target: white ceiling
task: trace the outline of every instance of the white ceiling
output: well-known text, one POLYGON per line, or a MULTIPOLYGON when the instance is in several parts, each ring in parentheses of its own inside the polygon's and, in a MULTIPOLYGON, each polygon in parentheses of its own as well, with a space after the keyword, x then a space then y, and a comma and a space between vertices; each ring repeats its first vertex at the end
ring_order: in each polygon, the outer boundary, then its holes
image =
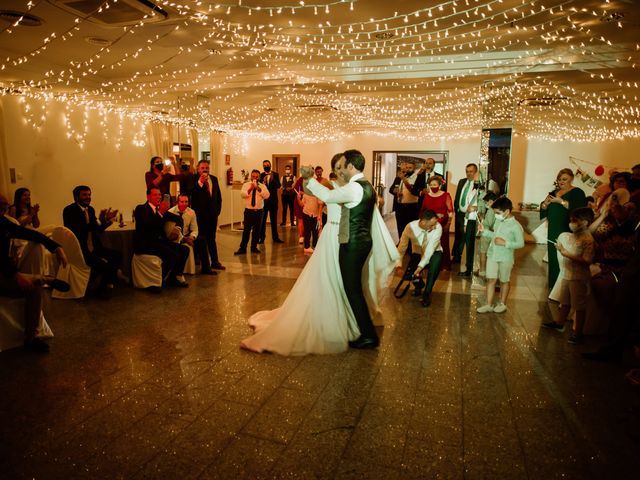
POLYGON ((202 0, 153 1, 164 12, 152 14, 150 0, 2 0, 0 10, 26 12, 42 21, 38 27, 0 19, 0 80, 5 92, 32 96, 65 95, 65 101, 80 105, 108 105, 128 112, 196 126, 281 140, 308 141, 329 140, 360 132, 409 138, 457 137, 477 133, 481 127, 512 125, 519 134, 553 139, 598 140, 639 136, 640 9, 636 0, 508 0, 298 1, 231 0, 219 3, 202 0))

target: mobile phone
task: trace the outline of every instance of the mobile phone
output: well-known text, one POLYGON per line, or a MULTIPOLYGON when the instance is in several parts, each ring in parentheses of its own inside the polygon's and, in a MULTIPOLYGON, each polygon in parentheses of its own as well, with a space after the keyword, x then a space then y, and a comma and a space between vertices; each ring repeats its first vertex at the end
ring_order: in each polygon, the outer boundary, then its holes
POLYGON ((164 164, 167 166, 170 166, 171 164, 171 160, 167 158, 167 159, 164 160, 164 164))

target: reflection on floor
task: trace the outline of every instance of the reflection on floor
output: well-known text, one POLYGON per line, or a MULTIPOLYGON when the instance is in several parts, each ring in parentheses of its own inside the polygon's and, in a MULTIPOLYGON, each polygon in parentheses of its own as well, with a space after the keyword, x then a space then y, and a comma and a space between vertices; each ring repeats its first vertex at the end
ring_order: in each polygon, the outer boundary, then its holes
POLYGON ((215 277, 192 277, 190 288, 165 291, 160 297, 122 285, 112 300, 48 301, 48 320, 56 335, 49 356, 35 356, 17 350, 0 353, 0 470, 3 478, 163 478, 304 478, 506 478, 630 478, 640 470, 639 452, 638 392, 631 390, 622 377, 630 364, 595 364, 582 360, 578 352, 594 348, 595 339, 580 347, 567 344, 567 334, 539 330, 546 315, 543 247, 529 245, 519 252, 507 313, 479 315, 474 312, 484 296, 466 280, 445 272, 428 310, 409 296, 399 302, 388 294, 383 305, 386 320, 379 351, 350 351, 341 355, 288 358, 239 351, 238 342, 250 332, 245 321, 253 311, 279 306, 306 261, 293 230, 282 228, 285 245, 264 244, 264 254, 233 257, 240 233, 222 232, 218 243, 228 270, 215 277))

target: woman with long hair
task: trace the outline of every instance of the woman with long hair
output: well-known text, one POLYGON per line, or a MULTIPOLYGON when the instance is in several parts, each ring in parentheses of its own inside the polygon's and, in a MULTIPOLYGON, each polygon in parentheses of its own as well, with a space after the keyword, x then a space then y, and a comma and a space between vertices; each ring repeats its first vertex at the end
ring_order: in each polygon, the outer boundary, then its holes
POLYGON ((31 205, 31 195, 29 189, 22 187, 16 190, 14 194, 14 202, 9 209, 9 215, 17 220, 22 227, 30 227, 36 229, 40 227, 40 221, 38 217, 38 213, 40 208, 39 204, 31 205))

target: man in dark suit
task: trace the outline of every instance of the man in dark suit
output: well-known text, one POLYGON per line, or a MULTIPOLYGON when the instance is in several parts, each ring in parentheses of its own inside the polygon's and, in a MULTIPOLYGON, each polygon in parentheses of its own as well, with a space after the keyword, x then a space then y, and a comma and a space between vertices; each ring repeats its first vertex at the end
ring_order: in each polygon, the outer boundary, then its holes
POLYGON ((217 225, 222 205, 222 199, 218 179, 209 173, 210 166, 208 161, 200 160, 197 166, 197 173, 192 176, 190 186, 191 206, 195 212, 198 226, 198 237, 196 241, 196 246, 201 265, 201 274, 216 275, 212 269, 225 270, 224 266, 219 262, 216 240, 217 225))
POLYGON ((466 245, 467 252, 466 255, 466 270, 458 273, 459 276, 470 277, 473 271, 477 215, 477 202, 478 191, 474 182, 479 169, 475 163, 469 163, 465 169, 466 177, 458 183, 454 202, 455 218, 455 231, 454 244, 452 250, 452 263, 460 263, 463 251, 466 245))
POLYGON ((104 298, 110 298, 117 276, 117 271, 121 263, 121 256, 120 252, 103 247, 100 238, 100 234, 111 225, 117 214, 117 210, 103 209, 99 215, 99 222, 94 209, 91 205, 91 188, 85 185, 80 185, 73 189, 74 202, 63 209, 63 224, 72 231, 78 240, 86 264, 91 267, 92 276, 102 276, 98 289, 98 295, 104 298))
POLYGON ((134 253, 158 256, 162 261, 162 273, 167 285, 181 287, 189 287, 183 276, 184 267, 189 255, 188 247, 174 242, 165 235, 164 226, 165 222, 172 221, 180 224, 180 218, 167 212, 169 205, 165 202, 161 202, 162 196, 159 188, 153 187, 147 189, 147 202, 136 207, 134 213, 136 228, 134 236, 134 253))
POLYGON ((264 171, 260 174, 260 182, 266 186, 270 194, 265 201, 261 227, 259 243, 264 243, 266 236, 266 228, 267 216, 270 217, 273 243, 285 243, 279 238, 278 231, 277 215, 278 209, 278 191, 281 187, 280 177, 278 173, 271 170, 271 162, 268 160, 263 160, 263 167, 264 171))

